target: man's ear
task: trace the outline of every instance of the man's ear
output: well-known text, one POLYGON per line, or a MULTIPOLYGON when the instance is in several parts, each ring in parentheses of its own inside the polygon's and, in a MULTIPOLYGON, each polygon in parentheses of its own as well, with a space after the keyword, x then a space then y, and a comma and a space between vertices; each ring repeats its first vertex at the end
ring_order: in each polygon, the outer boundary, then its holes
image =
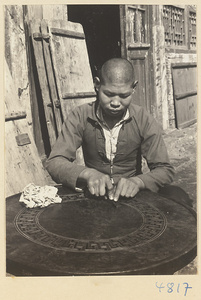
POLYGON ((94 80, 94 87, 97 92, 100 87, 101 83, 99 77, 95 77, 94 80))
POLYGON ((136 80, 133 84, 133 90, 134 92, 137 86, 138 82, 138 81, 136 80))

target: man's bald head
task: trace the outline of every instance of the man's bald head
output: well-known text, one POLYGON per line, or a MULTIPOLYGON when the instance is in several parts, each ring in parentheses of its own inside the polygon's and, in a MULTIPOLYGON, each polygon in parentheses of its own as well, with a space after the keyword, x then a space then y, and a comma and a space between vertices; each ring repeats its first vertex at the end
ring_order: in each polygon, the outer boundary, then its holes
POLYGON ((101 84, 104 84, 105 82, 110 83, 129 83, 133 84, 134 82, 134 70, 132 65, 128 60, 120 58, 114 58, 105 62, 102 67, 100 73, 100 78, 101 84))

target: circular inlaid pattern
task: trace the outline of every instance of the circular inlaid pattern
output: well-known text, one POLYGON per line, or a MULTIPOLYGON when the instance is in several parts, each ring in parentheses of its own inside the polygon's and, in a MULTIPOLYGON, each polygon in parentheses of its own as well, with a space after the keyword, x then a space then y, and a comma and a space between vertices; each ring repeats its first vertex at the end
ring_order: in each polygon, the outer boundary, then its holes
POLYGON ((117 207, 108 200, 97 200, 85 198, 83 194, 77 194, 75 195, 63 195, 61 204, 52 205, 45 208, 23 209, 16 215, 14 222, 15 227, 20 234, 29 240, 40 245, 58 250, 63 250, 73 252, 103 252, 125 250, 129 248, 134 248, 151 242, 159 237, 165 231, 167 224, 166 218, 162 212, 150 204, 138 200, 134 198, 130 201, 118 202, 117 207))

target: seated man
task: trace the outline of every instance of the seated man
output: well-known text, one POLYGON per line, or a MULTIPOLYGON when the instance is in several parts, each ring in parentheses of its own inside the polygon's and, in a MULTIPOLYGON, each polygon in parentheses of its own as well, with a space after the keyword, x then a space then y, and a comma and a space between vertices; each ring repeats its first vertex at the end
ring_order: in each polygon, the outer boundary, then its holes
POLYGON ((135 90, 136 86, 134 70, 132 64, 125 59, 115 58, 106 62, 102 67, 100 74, 100 78, 95 78, 95 87, 97 94, 97 100, 92 103, 80 106, 70 113, 63 125, 62 131, 53 148, 47 163, 47 169, 55 181, 72 188, 81 187, 87 187, 91 194, 97 196, 105 196, 112 200, 117 201, 120 196, 127 197, 134 197, 141 189, 148 189, 154 192, 157 192, 172 182, 174 174, 174 169, 170 164, 167 152, 159 126, 152 116, 146 112, 144 108, 135 104, 135 90), (141 155, 147 160, 150 172, 143 174, 139 172, 138 164, 138 160, 141 155), (85 166, 78 165, 74 163, 76 156, 76 150, 82 145, 85 166))

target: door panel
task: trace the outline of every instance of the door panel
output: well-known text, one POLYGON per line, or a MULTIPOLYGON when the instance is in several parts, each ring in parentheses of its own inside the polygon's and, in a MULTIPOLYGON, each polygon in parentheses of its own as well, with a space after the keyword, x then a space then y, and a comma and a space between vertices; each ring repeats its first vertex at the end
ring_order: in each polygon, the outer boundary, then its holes
MULTIPOLYGON (((44 111, 43 118, 40 118, 40 122, 43 122, 46 133, 43 137, 45 145, 49 145, 47 153, 48 156, 61 130, 63 121, 76 106, 96 100, 96 94, 94 88, 85 39, 85 35, 82 26, 79 24, 63 20, 46 20, 33 20, 30 24, 31 33, 36 66, 39 81, 38 88, 42 95, 40 103, 40 111, 44 111)), ((81 148, 77 153, 77 163, 84 164, 81 148)))
POLYGON ((133 60, 131 56, 131 61, 134 67, 135 72, 136 80, 138 80, 138 83, 135 94, 136 95, 135 99, 135 103, 144 107, 146 107, 146 102, 145 95, 146 97, 145 88, 145 74, 146 76, 145 69, 145 58, 134 59, 133 60))
POLYGON ((194 63, 186 63, 181 64, 172 64, 172 76, 173 80, 174 98, 175 108, 176 120, 176 124, 177 128, 181 128, 186 127, 196 122, 197 118, 197 65, 194 63))
POLYGON ((85 39, 85 37, 82 26, 80 24, 67 21, 53 20, 48 22, 49 26, 49 30, 51 33, 50 46, 56 78, 59 96, 64 120, 73 108, 79 105, 96 100, 96 94, 94 90, 93 80, 90 67, 85 39))
POLYGON ((135 94, 135 103, 144 107, 151 112, 152 92, 150 95, 150 84, 152 80, 152 69, 150 66, 151 49, 150 38, 150 12, 151 6, 141 5, 121 5, 120 9, 121 27, 122 57, 127 58, 133 64, 135 72, 135 79, 138 83, 135 94))

